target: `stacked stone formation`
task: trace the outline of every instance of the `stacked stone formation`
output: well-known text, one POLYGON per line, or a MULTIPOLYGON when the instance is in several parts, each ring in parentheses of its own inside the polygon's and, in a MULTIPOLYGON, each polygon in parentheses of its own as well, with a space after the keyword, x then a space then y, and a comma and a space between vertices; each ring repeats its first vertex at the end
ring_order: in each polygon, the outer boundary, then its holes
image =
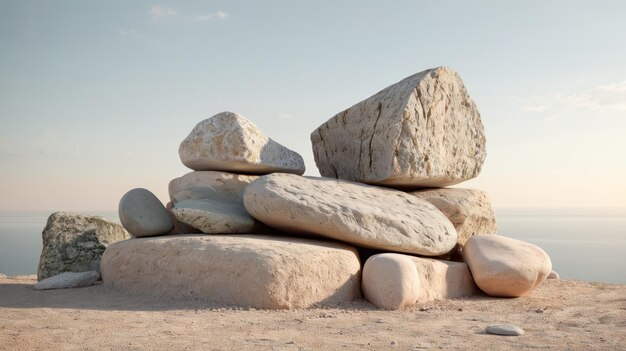
POLYGON ((478 176, 486 155, 484 131, 479 113, 457 73, 448 68, 436 68, 415 74, 336 115, 311 134, 316 163, 323 177, 302 177, 305 168, 301 156, 267 137, 250 120, 231 112, 223 112, 199 123, 179 147, 181 162, 194 171, 169 182, 170 203, 166 207, 144 189, 134 189, 120 200, 120 218, 126 229, 138 238, 110 245, 101 260, 103 282, 122 290, 161 296, 208 299, 217 303, 264 308, 296 308, 348 302, 362 296, 380 308, 395 309, 442 298, 458 298, 476 293, 477 287, 494 296, 522 296, 541 284, 552 268, 548 256, 536 246, 491 235, 497 232, 495 216, 486 192, 470 189, 444 188, 478 176), (357 247, 381 252, 370 257, 361 268, 357 247), (467 246, 463 263, 440 260, 467 246), (510 289, 497 290, 498 284, 506 284, 510 289))

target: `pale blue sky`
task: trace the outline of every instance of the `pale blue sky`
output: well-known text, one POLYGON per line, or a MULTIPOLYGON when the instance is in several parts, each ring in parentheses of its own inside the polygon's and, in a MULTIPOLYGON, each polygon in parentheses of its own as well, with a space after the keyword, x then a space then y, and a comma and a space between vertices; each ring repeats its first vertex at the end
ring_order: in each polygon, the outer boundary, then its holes
POLYGON ((436 66, 447 65, 458 71, 481 111, 487 134, 488 156, 480 178, 460 185, 488 190, 496 207, 578 207, 626 206, 626 2, 620 1, 455 1, 433 4, 415 1, 185 1, 0 1, 0 178, 1 210, 115 210, 122 193, 134 187, 147 187, 167 202, 167 181, 190 171, 181 165, 177 152, 179 144, 197 122, 227 109, 244 114, 275 140, 303 154, 309 175, 317 175, 309 139, 310 132, 335 114, 410 74, 436 66))

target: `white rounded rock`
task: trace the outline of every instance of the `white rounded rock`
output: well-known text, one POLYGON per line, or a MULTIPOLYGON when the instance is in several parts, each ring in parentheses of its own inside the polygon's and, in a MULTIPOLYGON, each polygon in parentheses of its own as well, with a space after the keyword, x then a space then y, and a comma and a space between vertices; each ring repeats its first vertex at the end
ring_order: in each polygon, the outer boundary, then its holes
POLYGON ((65 272, 42 280, 34 284, 33 288, 37 290, 60 289, 84 287, 94 285, 100 278, 100 274, 96 271, 88 271, 84 272, 65 272))
POLYGON ((465 263, 430 259, 394 253, 385 253, 372 256, 367 260, 363 268, 362 287, 365 298, 371 303, 380 308, 394 310, 412 306, 419 303, 423 303, 435 300, 450 298, 456 298, 473 295, 477 290, 468 267, 465 263))
POLYGON ((470 269, 474 279, 479 288, 488 295, 499 297, 517 297, 526 295, 543 283, 550 273, 552 268, 551 260, 545 251, 535 245, 507 237, 492 235, 474 235, 466 243, 463 250, 463 256, 470 269))
POLYGON ((269 309, 304 308, 316 305, 334 305, 349 302, 361 297, 360 282, 360 262, 355 249, 344 244, 314 240, 254 235, 177 235, 128 240, 109 246, 102 257, 101 266, 102 279, 106 285, 128 293, 163 298, 202 300, 220 304, 269 309))
POLYGON ((431 204, 414 196, 399 191, 333 179, 306 177, 287 174, 272 174, 261 177, 250 184, 244 192, 244 204, 249 213, 258 220, 274 228, 295 233, 319 235, 357 245, 362 247, 432 256, 442 255, 450 251, 456 245, 457 235, 455 229, 447 218, 431 204))
POLYGON ((120 221, 127 231, 137 237, 153 236, 166 234, 175 227, 172 219, 164 206, 156 196, 147 189, 140 188, 136 188, 129 191, 121 198, 118 210, 120 221))
POLYGON ((222 112, 197 124, 188 136, 181 143, 179 149, 179 155, 183 164, 196 171, 226 171, 238 173, 264 174, 276 172, 303 174, 305 170, 304 161, 300 155, 269 138, 249 120, 239 114, 231 112, 222 112))

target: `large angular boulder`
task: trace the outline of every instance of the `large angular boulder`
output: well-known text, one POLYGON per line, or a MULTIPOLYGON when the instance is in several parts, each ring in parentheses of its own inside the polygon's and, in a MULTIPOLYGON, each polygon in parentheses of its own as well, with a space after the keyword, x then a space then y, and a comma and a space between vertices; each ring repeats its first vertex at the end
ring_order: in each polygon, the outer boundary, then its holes
POLYGON ((165 207, 156 196, 147 189, 140 188, 136 188, 129 191, 121 198, 118 209, 118 213, 121 223, 127 231, 136 237, 142 237, 168 234, 174 227, 174 222, 165 207))
POLYGON ((429 202, 439 209, 453 224, 458 234, 457 244, 462 247, 470 237, 477 234, 496 234, 497 230, 496 217, 489 198, 486 192, 473 189, 449 188, 441 188, 437 189, 427 189, 409 193, 429 202))
POLYGON ((477 235, 471 237, 466 243, 463 250, 463 256, 469 267, 476 283, 481 290, 489 295, 497 297, 517 297, 526 295, 543 283, 550 273, 552 268, 551 260, 544 250, 535 245, 507 237, 492 235, 477 235))
POLYGON ((65 272, 78 272, 99 270, 100 259, 107 246, 115 242, 131 238, 128 232, 120 225, 107 220, 102 217, 60 212, 51 214, 42 233, 43 246, 38 268, 38 281, 65 272))
POLYGON ((199 123, 181 143, 179 149, 179 153, 182 163, 186 166, 197 171, 226 171, 238 173, 264 174, 276 172, 303 174, 305 170, 304 161, 300 155, 269 138, 249 120, 239 114, 231 112, 223 112, 199 123))
POLYGON ((447 218, 431 204, 414 196, 399 191, 333 179, 305 177, 287 174, 272 174, 258 178, 246 188, 244 194, 244 204, 251 216, 272 227, 294 233, 318 235, 354 244, 362 247, 432 256, 445 254, 455 246, 457 239, 455 229, 447 218))
POLYGON ((219 233, 223 234, 236 233, 252 233, 261 229, 261 225, 247 212, 243 204, 243 193, 246 186, 259 176, 241 175, 224 172, 210 171, 196 171, 172 180, 169 184, 169 192, 171 201, 173 205, 172 212, 178 222, 195 228, 204 233, 219 233))
POLYGON ((311 135, 315 162, 322 176, 402 188, 429 187, 440 187, 455 184, 476 177, 479 173, 486 156, 484 128, 476 105, 470 98, 458 74, 450 68, 439 67, 415 74, 389 87, 336 115, 316 129, 311 135))
POLYGON ((458 298, 473 295, 478 291, 466 264, 461 262, 455 262, 423 258, 400 254, 385 253, 372 256, 367 260, 363 268, 362 285, 364 297, 371 303, 380 308, 394 310, 412 306, 419 303, 423 303, 435 300, 450 298, 458 298))
POLYGON ((126 292, 148 296, 205 300, 213 303, 248 307, 272 309, 303 308, 319 305, 330 305, 348 302, 360 298, 360 262, 354 248, 338 243, 304 239, 246 235, 227 236, 177 235, 160 237, 135 239, 114 244, 108 247, 102 259, 101 266, 102 277, 105 284, 126 292))

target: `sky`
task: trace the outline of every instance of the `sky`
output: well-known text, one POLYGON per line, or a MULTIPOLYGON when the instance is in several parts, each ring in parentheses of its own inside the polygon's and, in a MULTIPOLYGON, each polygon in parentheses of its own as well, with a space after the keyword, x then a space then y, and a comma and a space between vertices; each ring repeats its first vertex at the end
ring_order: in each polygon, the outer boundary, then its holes
POLYGON ((0 1, 0 197, 0 211, 116 211, 120 197, 131 188, 145 187, 167 203, 167 182, 190 171, 179 162, 178 146, 198 122, 225 110, 245 115, 271 138, 303 155, 308 175, 318 175, 309 138, 311 132, 330 117, 407 76, 432 67, 449 66, 458 71, 482 115, 487 137, 487 158, 480 177, 457 186, 487 190, 495 207, 626 207, 626 1, 393 1, 106 1, 0 1))

